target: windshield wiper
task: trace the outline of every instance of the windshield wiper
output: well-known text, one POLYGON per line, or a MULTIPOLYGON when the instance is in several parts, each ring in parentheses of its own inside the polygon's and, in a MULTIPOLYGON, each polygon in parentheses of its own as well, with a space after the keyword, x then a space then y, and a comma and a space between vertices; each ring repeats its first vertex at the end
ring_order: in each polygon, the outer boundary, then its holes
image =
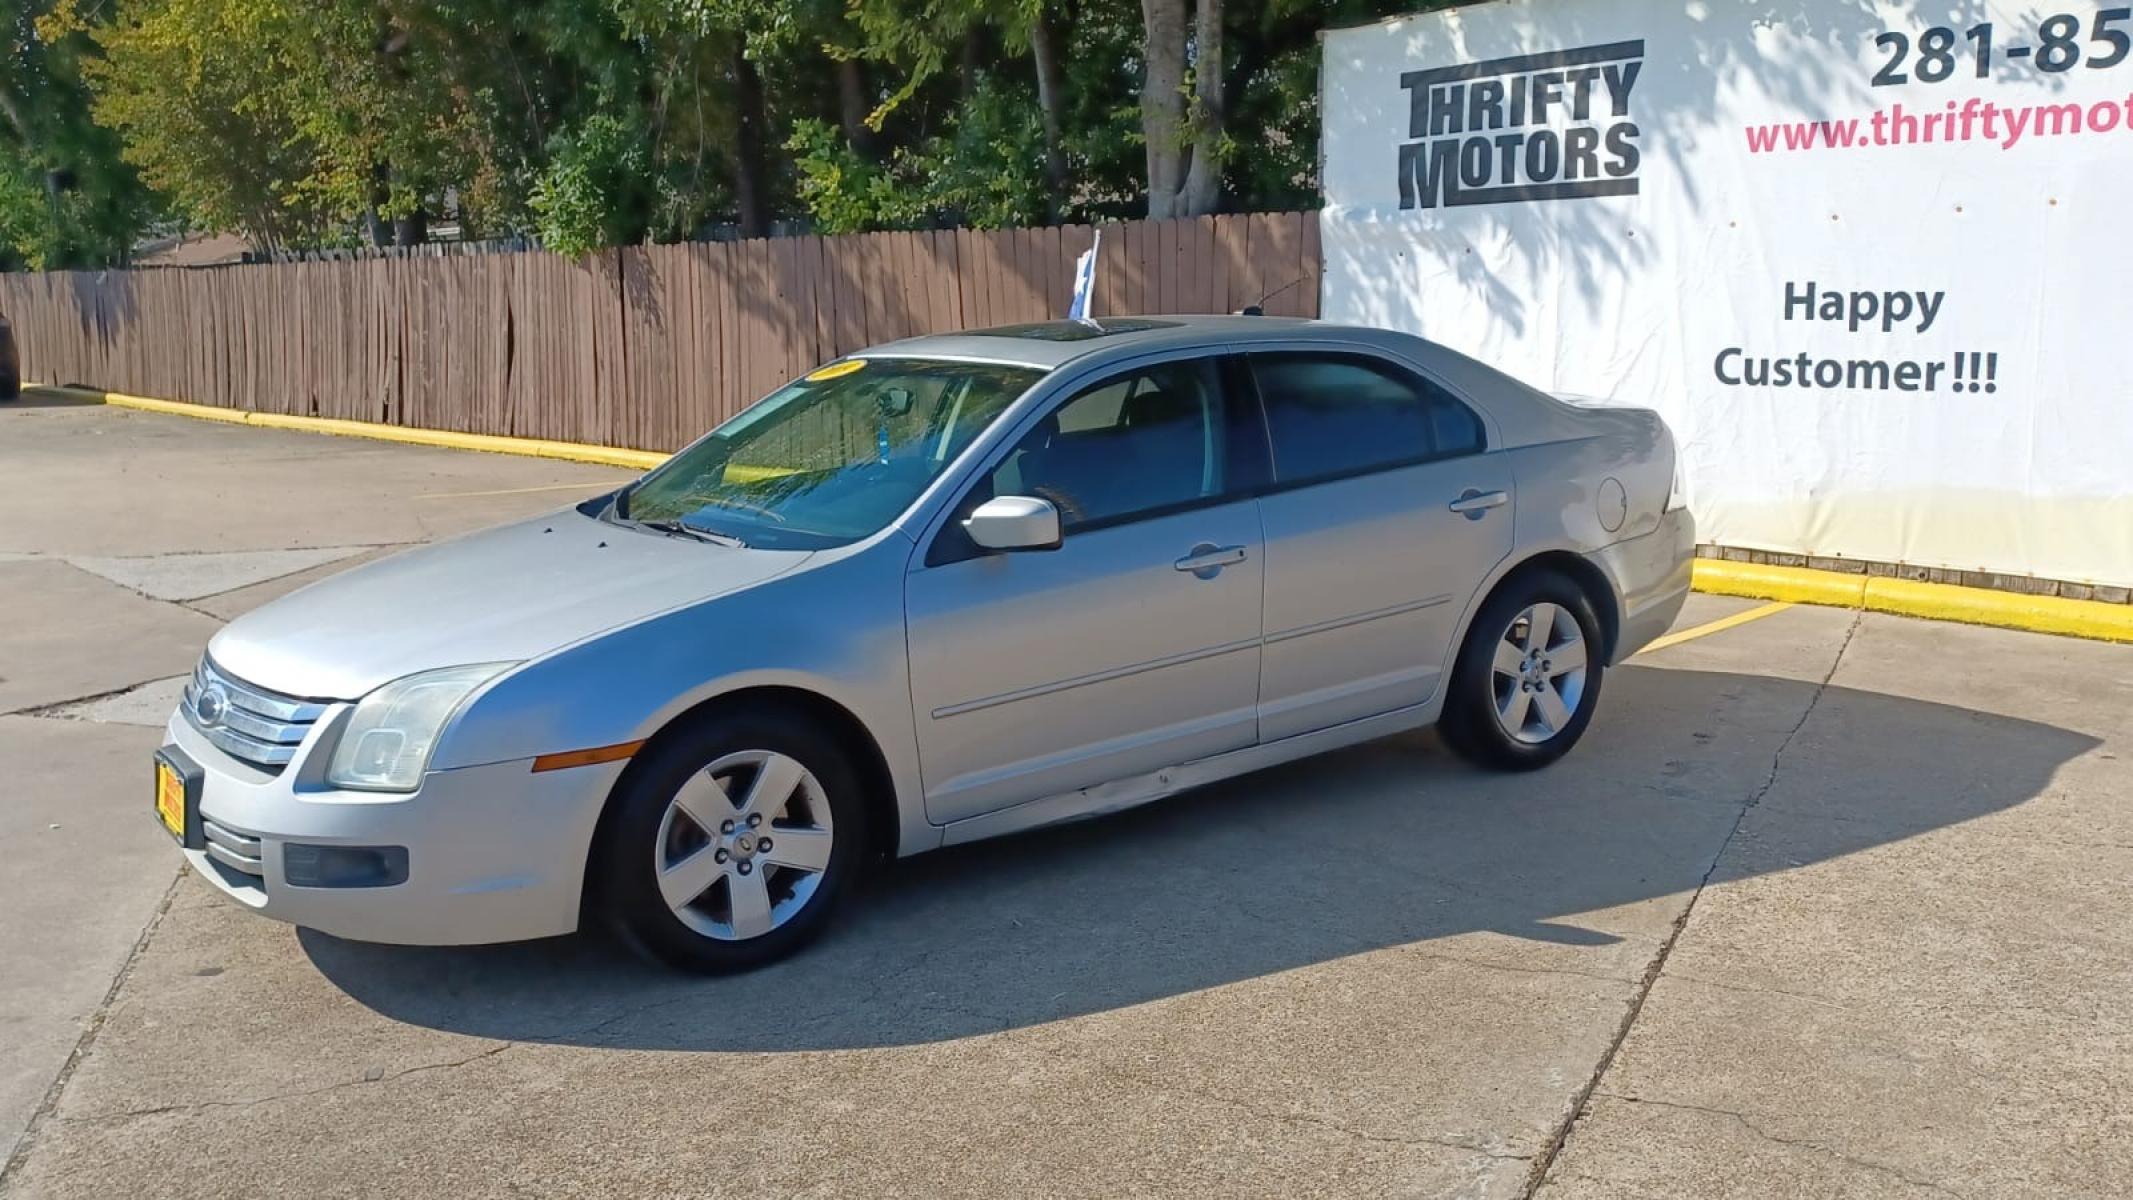
POLYGON ((645 520, 621 518, 642 528, 669 535, 685 537, 703 542, 735 548, 746 548, 746 543, 738 537, 701 528, 679 520, 645 520))

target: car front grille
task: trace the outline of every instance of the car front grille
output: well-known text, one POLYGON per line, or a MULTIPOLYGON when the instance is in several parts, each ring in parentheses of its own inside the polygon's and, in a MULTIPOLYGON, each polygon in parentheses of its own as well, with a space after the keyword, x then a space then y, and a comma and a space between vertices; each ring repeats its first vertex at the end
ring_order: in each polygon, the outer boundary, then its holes
POLYGON ((189 723, 209 742, 238 760, 275 775, 284 769, 326 707, 325 703, 282 695, 243 682, 220 671, 210 660, 203 658, 183 693, 180 708, 189 723))

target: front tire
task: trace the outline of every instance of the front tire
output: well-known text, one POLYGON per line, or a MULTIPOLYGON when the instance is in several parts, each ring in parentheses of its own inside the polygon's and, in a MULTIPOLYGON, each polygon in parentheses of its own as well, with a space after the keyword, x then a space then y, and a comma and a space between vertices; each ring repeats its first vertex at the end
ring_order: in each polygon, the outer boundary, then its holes
POLYGON ((1536 572, 1496 592, 1477 614, 1456 662, 1441 724, 1446 740, 1461 755, 1478 764, 1504 770, 1531 770, 1550 764, 1568 752, 1582 736, 1596 708, 1606 667, 1601 627, 1589 597, 1577 583, 1555 572, 1536 572))
POLYGON ((638 951, 680 969, 722 974, 757 967, 791 954, 819 935, 861 870, 869 843, 868 814, 850 758, 834 739, 793 714, 772 711, 710 714, 661 738, 624 778, 594 860, 597 901, 609 926, 638 951))

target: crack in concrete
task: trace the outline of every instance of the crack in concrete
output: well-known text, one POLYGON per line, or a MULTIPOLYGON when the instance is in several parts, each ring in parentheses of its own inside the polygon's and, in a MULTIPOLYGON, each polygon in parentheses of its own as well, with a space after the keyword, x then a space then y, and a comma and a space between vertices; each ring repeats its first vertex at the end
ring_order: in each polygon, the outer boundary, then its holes
POLYGON ((578 1044, 596 1032, 625 1019, 694 997, 672 997, 579 1027, 564 1030, 545 1036, 498 1042, 472 1054, 445 1061, 419 1064, 373 1078, 348 1079, 317 1087, 233 1100, 205 1100, 75 1116, 51 1116, 59 1124, 107 1124, 172 1113, 195 1115, 214 1110, 245 1109, 263 1105, 318 1096, 350 1088, 390 1083, 414 1075, 458 1069, 514 1050, 578 1044))
POLYGON ((1811 1150, 1850 1166, 1889 1175, 1913 1186, 1944 1195, 1961 1198, 1966 1194, 1937 1181, 1918 1177, 1890 1164, 1856 1156, 1823 1142, 1778 1135, 1759 1125, 1746 1114, 1733 1110, 1610 1092, 1597 1092, 1597 1097, 1623 1103, 1644 1105, 1703 1114, 1730 1119, 1758 1138, 1780 1146, 1811 1150))
POLYGON ((111 689, 55 701, 45 702, 0 712, 0 716, 16 716, 36 718, 71 719, 56 711, 115 698, 143 687, 182 676, 171 674, 166 674, 111 689))
POLYGON ((173 872, 171 880, 105 993, 91 1012, 80 1036, 19 1135, 7 1158, 0 1165, 0 1186, 17 1173, 28 1158, 35 1139, 45 1124, 52 1119, 64 1092, 101 1031, 113 1003, 131 976, 154 932, 172 905, 184 869, 180 867, 173 872))
POLYGON ((152 603, 170 605, 208 618, 220 624, 227 624, 227 619, 196 606, 251 588, 258 587, 334 564, 370 551, 405 548, 430 544, 435 540, 432 534, 422 539, 369 543, 282 547, 259 550, 203 550, 169 551, 155 554, 110 556, 74 555, 36 551, 22 552, 25 560, 55 561, 152 603), (178 558, 237 553, 303 552, 302 551, 344 550, 350 552, 340 558, 308 565, 199 596, 176 598, 157 596, 132 585, 80 565, 74 558, 178 558))
MULTIPOLYGON (((219 625, 228 625, 229 619, 198 605, 252 588, 265 585, 345 560, 315 564, 206 595, 181 599, 158 597, 126 584, 78 566, 65 555, 33 551, 24 553, 26 558, 57 561, 149 602, 174 607, 205 618, 219 625)), ((113 698, 122 694, 175 676, 164 675, 111 689, 7 710, 0 710, 0 716, 54 717, 63 715, 53 711, 113 698)), ((288 547, 293 550, 326 549, 346 549, 358 553, 374 550, 405 548, 430 544, 426 541, 396 541, 348 545, 288 547)), ((226 551, 174 551, 167 554, 145 557, 172 557, 220 553, 226 551)))
MULTIPOLYGON (((432 544, 434 537, 419 540, 356 544, 340 546, 289 547, 293 550, 347 549, 353 553, 343 557, 209 594, 175 602, 189 608, 194 604, 218 599, 249 588, 258 587, 305 572, 333 566, 359 554, 376 550, 401 549, 432 544)), ((194 608, 209 616, 215 615, 194 608)))
POLYGON ((351 1088, 389 1083, 415 1074, 456 1069, 519 1047, 544 1044, 539 1042, 503 1042, 462 1058, 441 1062, 420 1064, 374 1078, 344 1080, 318 1087, 234 1100, 207 1100, 76 1116, 53 1116, 53 1121, 62 1124, 113 1124, 151 1116, 176 1113, 191 1116, 214 1110, 246 1109, 262 1105, 313 1097, 351 1088))
POLYGON ((1863 621, 1865 610, 1856 611, 1827 669, 1806 702, 1797 721, 1776 746, 1764 781, 1744 802, 1693 892, 1672 925, 1670 932, 1647 967, 1614 1036, 1587 1081, 1573 1101, 1544 1152, 1536 1158, 1522 1194, 1522 1200, 1531 1200, 1542 1186, 1594 1094, 1619 1053, 1700 900, 1741 829, 1748 813, 1762 803, 1777 784, 1785 755, 1822 701, 1863 621))

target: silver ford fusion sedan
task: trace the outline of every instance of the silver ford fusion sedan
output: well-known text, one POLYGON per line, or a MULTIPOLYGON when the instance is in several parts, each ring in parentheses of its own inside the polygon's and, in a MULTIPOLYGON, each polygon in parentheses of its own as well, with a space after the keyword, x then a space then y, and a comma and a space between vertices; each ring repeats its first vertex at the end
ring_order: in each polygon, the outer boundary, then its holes
POLYGON ((666 962, 714 972, 762 964, 814 937, 869 862, 1117 810, 1239 773, 1434 722, 1462 754, 1494 768, 1533 769, 1564 755, 1590 723, 1606 671, 1669 626, 1687 593, 1694 527, 1675 495, 1672 435, 1652 411, 1568 405, 1431 342, 1385 331, 1241 315, 1055 322, 904 340, 839 360, 785 386, 626 487, 576 507, 362 566, 252 611, 213 638, 156 757, 155 809, 199 875, 256 912, 359 940, 447 945, 538 938, 599 922, 666 962))

